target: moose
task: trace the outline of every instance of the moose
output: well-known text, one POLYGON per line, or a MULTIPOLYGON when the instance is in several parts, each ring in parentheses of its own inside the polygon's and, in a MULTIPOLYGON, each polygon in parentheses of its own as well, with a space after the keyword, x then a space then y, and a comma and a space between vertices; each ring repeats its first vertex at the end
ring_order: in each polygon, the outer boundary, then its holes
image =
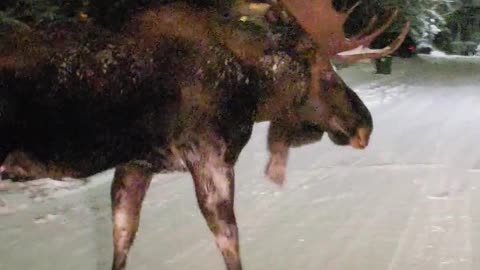
POLYGON ((63 31, 65 25, 31 34, 29 39, 12 37, 12 44, 6 44, 0 53, 0 159, 3 163, 2 171, 10 176, 43 177, 84 177, 114 167, 115 172, 111 190, 113 229, 113 270, 125 269, 128 254, 139 226, 142 203, 153 175, 169 168, 172 158, 181 160, 192 176, 199 207, 222 255, 228 270, 242 270, 239 248, 239 235, 234 210, 234 165, 251 134, 254 122, 271 121, 268 144, 271 156, 267 170, 273 180, 282 183, 289 147, 318 141, 325 131, 334 143, 361 149, 366 148, 373 128, 371 115, 360 99, 335 72, 330 62, 333 58, 346 62, 382 57, 395 51, 404 39, 409 27, 408 21, 396 40, 384 49, 370 50, 367 46, 386 29, 398 15, 396 11, 375 30, 376 18, 358 35, 349 39, 345 37, 342 27, 355 6, 345 11, 336 11, 330 1, 282 0, 276 8, 285 10, 305 32, 291 47, 269 52, 268 43, 209 9, 198 10, 179 3, 150 7, 134 16, 122 32, 113 34, 94 27, 63 31))

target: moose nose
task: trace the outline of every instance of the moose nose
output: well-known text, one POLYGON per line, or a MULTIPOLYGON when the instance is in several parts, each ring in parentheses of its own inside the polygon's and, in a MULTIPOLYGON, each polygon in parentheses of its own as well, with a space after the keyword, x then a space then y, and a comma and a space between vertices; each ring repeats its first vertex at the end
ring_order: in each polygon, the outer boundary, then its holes
POLYGON ((358 149, 365 149, 368 145, 371 132, 371 130, 370 128, 362 127, 360 128, 358 128, 356 133, 350 140, 350 144, 353 148, 358 149))

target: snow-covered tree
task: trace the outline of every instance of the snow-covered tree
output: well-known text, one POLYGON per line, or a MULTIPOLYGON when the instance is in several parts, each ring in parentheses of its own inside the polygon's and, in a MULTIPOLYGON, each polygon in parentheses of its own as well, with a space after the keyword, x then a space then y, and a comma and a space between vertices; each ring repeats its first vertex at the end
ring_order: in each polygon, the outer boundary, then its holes
POLYGON ((405 15, 410 21, 412 25, 411 34, 416 40, 430 44, 438 33, 445 29, 446 25, 445 15, 446 16, 451 13, 461 5, 461 1, 457 0, 387 0, 384 6, 393 6, 400 7, 405 15))

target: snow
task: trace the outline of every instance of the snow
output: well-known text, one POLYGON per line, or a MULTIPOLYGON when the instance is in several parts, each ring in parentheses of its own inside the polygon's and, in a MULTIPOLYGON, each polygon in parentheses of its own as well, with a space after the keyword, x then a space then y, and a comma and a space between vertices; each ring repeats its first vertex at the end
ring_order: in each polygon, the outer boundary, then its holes
MULTIPOLYGON (((463 270, 480 268, 480 151, 478 147, 480 110, 480 57, 422 56, 417 59, 395 59, 393 73, 389 76, 373 74, 372 64, 360 64, 354 67, 340 70, 347 83, 358 92, 370 108, 374 118, 375 128, 369 148, 363 151, 335 146, 327 140, 292 151, 285 187, 279 188, 263 179, 263 170, 267 160, 266 143, 267 124, 258 124, 237 165, 236 211, 240 227, 242 255, 245 269, 378 270, 423 270, 442 269, 463 270)), ((108 269, 111 261, 111 232, 109 190, 112 174, 111 170, 84 180, 73 180, 63 183, 42 179, 27 183, 0 182, 0 270, 108 269)), ((196 205, 192 183, 187 174, 156 175, 143 207, 141 228, 131 254, 127 269, 144 270, 148 269, 181 270, 224 269, 220 255, 196 205)))
POLYGON ((445 52, 437 50, 432 50, 430 54, 431 56, 438 57, 444 57, 448 56, 445 52))

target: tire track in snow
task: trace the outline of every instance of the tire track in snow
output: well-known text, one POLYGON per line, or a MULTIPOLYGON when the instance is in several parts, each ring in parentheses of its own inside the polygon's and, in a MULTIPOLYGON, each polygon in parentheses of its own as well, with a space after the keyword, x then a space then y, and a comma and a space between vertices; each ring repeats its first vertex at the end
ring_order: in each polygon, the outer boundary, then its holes
POLYGON ((460 176, 469 176, 465 171, 455 172, 460 177, 452 177, 447 171, 438 173, 432 170, 419 186, 421 196, 413 209, 406 227, 400 238, 388 270, 394 270, 407 269, 412 270, 449 269, 453 270, 464 269, 472 269, 471 217, 470 188, 469 184, 464 182, 460 176), (446 176, 441 177, 442 173, 446 176))

